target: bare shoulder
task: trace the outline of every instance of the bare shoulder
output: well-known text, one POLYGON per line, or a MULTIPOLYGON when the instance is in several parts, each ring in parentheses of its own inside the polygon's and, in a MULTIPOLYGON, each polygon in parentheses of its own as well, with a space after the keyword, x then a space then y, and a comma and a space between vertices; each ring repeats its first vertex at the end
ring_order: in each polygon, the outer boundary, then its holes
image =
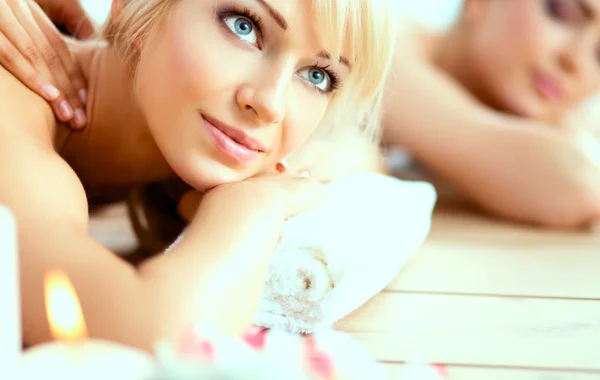
POLYGON ((429 60, 441 36, 428 28, 427 27, 404 15, 399 15, 399 35, 397 43, 397 50, 400 55, 411 55, 418 59, 429 60))
POLYGON ((43 141, 53 144, 56 122, 51 108, 45 100, 25 86, 16 78, 2 67, 0 65, 0 116, 0 132, 18 128, 23 132, 30 134, 43 141))
POLYGON ((87 222, 87 201, 83 187, 76 174, 55 150, 54 143, 56 124, 51 108, 43 99, 23 85, 7 71, 0 67, 0 127, 0 203, 4 204, 15 211, 19 219, 35 220, 39 213, 52 212, 72 219, 72 217, 82 222, 87 222))

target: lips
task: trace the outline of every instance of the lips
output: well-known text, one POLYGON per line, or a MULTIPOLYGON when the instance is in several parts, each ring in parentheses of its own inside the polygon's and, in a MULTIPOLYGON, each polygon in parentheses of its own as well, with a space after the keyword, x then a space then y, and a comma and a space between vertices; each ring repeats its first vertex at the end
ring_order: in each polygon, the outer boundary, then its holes
POLYGON ((208 122, 218 129, 238 144, 250 150, 261 152, 265 152, 266 149, 263 144, 259 141, 250 137, 242 130, 228 125, 218 120, 204 114, 201 116, 208 122))
POLYGON ((538 93, 548 101, 557 102, 563 98, 564 94, 564 86, 561 81, 554 77, 540 72, 534 72, 533 79, 534 85, 538 93))
POLYGON ((265 152, 265 146, 259 141, 250 137, 243 131, 223 123, 207 115, 200 114, 206 129, 217 149, 226 155, 235 160, 238 164, 247 165, 260 155, 265 152))

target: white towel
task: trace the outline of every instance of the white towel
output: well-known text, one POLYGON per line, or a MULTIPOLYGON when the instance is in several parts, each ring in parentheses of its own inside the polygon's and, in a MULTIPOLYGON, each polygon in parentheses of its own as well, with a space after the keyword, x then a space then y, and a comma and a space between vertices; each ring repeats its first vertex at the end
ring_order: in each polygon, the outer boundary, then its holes
POLYGON ((413 252, 420 246, 428 234, 431 226, 431 215, 437 196, 432 185, 422 182, 409 182, 374 173, 364 173, 350 176, 327 185, 329 197, 323 205, 288 220, 270 267, 265 290, 255 322, 259 326, 309 333, 321 328, 327 328, 359 307, 382 290, 394 279, 413 252))
POLYGON ((430 230, 432 211, 438 195, 430 183, 402 181, 393 177, 370 173, 350 175, 327 185, 328 199, 317 208, 303 213, 286 221, 284 231, 276 249, 269 271, 263 296, 254 323, 259 326, 280 329, 295 333, 310 333, 322 328, 330 328, 333 324, 361 306, 387 286, 397 275, 411 255, 423 242, 430 230))

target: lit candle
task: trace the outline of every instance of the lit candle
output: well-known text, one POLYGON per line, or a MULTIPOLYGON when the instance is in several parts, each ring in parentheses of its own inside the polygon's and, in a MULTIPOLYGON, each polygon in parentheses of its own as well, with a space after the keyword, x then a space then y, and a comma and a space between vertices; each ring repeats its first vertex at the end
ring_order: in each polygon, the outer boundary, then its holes
POLYGON ((66 342, 73 342, 82 340, 87 338, 87 329, 84 320, 82 309, 74 289, 66 275, 60 272, 50 272, 45 277, 44 283, 46 312, 49 317, 49 321, 50 329, 54 339, 66 342))
POLYGON ((21 332, 20 298, 19 285, 19 273, 17 240, 16 223, 12 214, 7 208, 0 206, 0 297, 4 297, 1 303, 3 311, 0 314, 0 362, 3 368, 15 365, 20 354, 22 345, 21 332))
POLYGON ((59 272, 52 272, 45 277, 45 299, 50 328, 53 336, 57 341, 39 346, 26 351, 19 362, 19 378, 28 379, 50 377, 55 377, 63 379, 92 379, 131 380, 144 379, 155 372, 155 364, 153 358, 144 352, 118 344, 100 340, 87 339, 87 330, 80 305, 75 291, 66 275, 59 272))

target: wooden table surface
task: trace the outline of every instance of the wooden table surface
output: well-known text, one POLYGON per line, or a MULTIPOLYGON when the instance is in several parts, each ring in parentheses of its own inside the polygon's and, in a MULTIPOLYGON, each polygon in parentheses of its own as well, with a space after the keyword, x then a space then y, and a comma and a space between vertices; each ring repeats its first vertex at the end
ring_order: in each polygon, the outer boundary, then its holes
MULTIPOLYGON (((440 204, 434 215, 430 236, 393 283, 383 292, 336 326, 364 343, 373 356, 388 369, 392 379, 403 379, 403 364, 439 362, 448 365, 450 379, 465 380, 527 380, 600 379, 600 232, 562 232, 537 229, 494 220, 461 206, 440 204)), ((125 250, 132 249, 131 230, 121 208, 112 208, 91 218, 90 233, 108 245, 125 250)))
POLYGON ((494 220, 460 206, 440 206, 434 214, 430 236, 393 283, 382 293, 336 326, 350 333, 365 344, 373 355, 387 367, 392 379, 403 379, 403 363, 440 363, 448 365, 449 379, 506 379, 529 380, 600 379, 600 232, 562 232, 537 229, 494 220))

